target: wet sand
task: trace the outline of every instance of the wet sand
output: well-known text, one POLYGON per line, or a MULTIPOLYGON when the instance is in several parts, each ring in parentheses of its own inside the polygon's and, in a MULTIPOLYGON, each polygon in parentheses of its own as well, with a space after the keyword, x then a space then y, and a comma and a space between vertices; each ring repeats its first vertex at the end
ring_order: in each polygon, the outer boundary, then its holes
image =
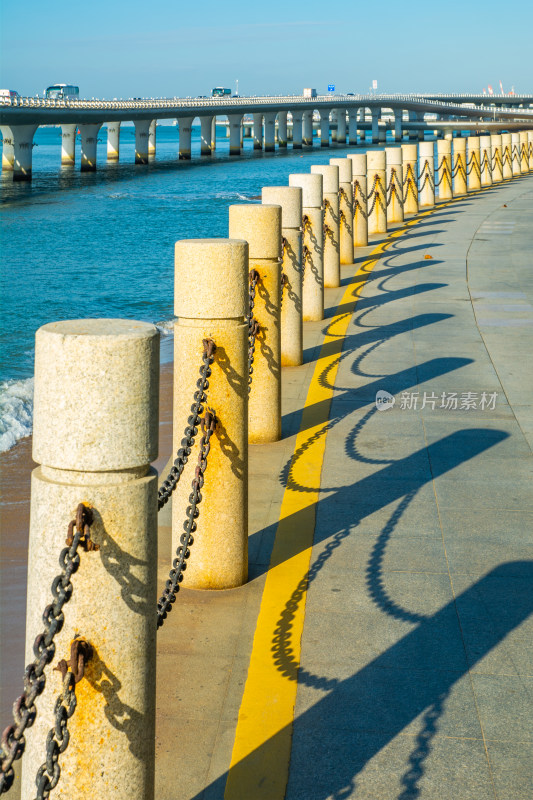
MULTIPOLYGON (((0 453, 0 729, 4 728, 10 721, 12 703, 22 690, 24 667, 24 636, 26 607, 27 565, 27 554, 30 508, 30 482, 31 472, 36 465, 31 458, 32 438, 27 436, 8 452, 0 453)), ((172 451, 172 363, 161 366, 160 401, 159 456, 154 466, 160 473, 166 466, 172 451)))

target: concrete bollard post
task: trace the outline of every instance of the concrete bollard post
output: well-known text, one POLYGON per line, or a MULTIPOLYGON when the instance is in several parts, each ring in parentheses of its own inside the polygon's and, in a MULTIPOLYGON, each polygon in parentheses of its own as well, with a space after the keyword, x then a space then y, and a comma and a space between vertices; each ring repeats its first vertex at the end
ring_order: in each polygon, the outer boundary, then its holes
POLYGON ((156 156, 156 149, 157 127, 157 120, 153 119, 150 123, 149 129, 148 140, 148 155, 149 161, 153 161, 156 156))
POLYGON ((102 123, 85 123, 79 125, 81 137, 81 172, 87 172, 96 171, 97 163, 97 137, 102 123))
POLYGON ((302 149, 302 138, 303 116, 304 118, 303 112, 297 111, 299 112, 293 111, 291 112, 292 124, 292 135, 293 149, 302 149))
POLYGON ((329 109, 325 109, 320 111, 320 133, 321 147, 330 147, 330 113, 329 109))
POLYGON ((259 331, 256 338, 253 371, 248 410, 248 442, 261 443, 277 441, 281 438, 281 349, 280 326, 281 276, 281 207, 277 205, 257 205, 244 204, 229 206, 229 238, 246 240, 249 246, 249 270, 256 270, 259 274, 255 295, 253 314, 259 325, 259 331))
POLYGON ((529 165, 528 142, 528 131, 519 131, 520 157, 520 170, 522 174, 529 172, 529 165))
POLYGON ((437 165, 438 163, 436 185, 438 188, 439 201, 444 202, 452 199, 452 142, 447 139, 437 140, 437 165))
POLYGON ((367 157, 366 153, 359 153, 355 154, 349 154, 349 158, 352 162, 353 190, 353 202, 354 220, 353 225, 354 247, 354 251, 359 247, 368 245, 368 227, 367 204, 366 193, 367 195, 367 157))
POLYGON ((529 170, 532 171, 533 169, 533 130, 528 130, 528 156, 529 170))
POLYGON ((191 138, 193 117, 188 118, 178 118, 179 136, 179 160, 191 160, 191 138))
POLYGON ((303 113, 303 144, 307 146, 313 146, 313 111, 307 111, 303 113))
POLYGON ((339 235, 340 261, 341 264, 353 264, 354 254, 353 225, 353 191, 352 182, 353 178, 352 169, 352 161, 348 158, 331 158, 330 164, 337 166, 339 170, 339 221, 340 231, 339 235))
POLYGON ((287 111, 280 111, 277 116, 278 124, 278 148, 287 148, 287 111))
POLYGON ((323 192, 323 181, 321 175, 313 174, 290 174, 289 179, 289 185, 302 188, 302 217, 303 239, 302 262, 302 316, 304 321, 311 320, 322 320, 324 316, 323 218, 322 196, 323 192))
POLYGON ((228 120, 230 132, 229 153, 231 155, 240 155, 241 151, 242 114, 237 114, 235 115, 228 115, 228 120))
POLYGON ((511 148, 512 170, 512 175, 513 177, 520 174, 520 136, 518 132, 511 132, 511 148))
POLYGON ((502 148, 502 138, 501 134, 491 134, 491 156, 492 178, 493 183, 497 183, 501 182, 503 178, 502 165, 502 156, 501 152, 502 148))
POLYGON ((384 150, 367 151, 367 189, 368 197, 367 201, 368 231, 368 235, 386 233, 387 229, 387 213, 386 200, 387 196, 386 183, 386 155, 384 150))
POLYGON ((469 136, 467 139, 467 185, 468 191, 475 191, 480 189, 481 185, 480 154, 480 136, 469 136))
POLYGON ((480 136, 480 182, 482 187, 484 187, 492 185, 492 160, 491 139, 490 135, 480 136))
POLYGON ((404 221, 403 186, 403 160, 401 147, 385 147, 386 165, 387 205, 387 225, 394 223, 400 223, 404 221))
POLYGON ((340 286, 340 242, 339 191, 339 167, 331 165, 312 165, 311 174, 323 175, 323 207, 324 211, 323 224, 324 240, 323 253, 324 275, 324 287, 333 288, 340 286))
POLYGON ((149 131, 151 123, 151 120, 138 120, 134 122, 135 128, 135 163, 144 165, 148 163, 148 152, 149 146, 148 142, 149 138, 149 131))
POLYGON ((285 278, 282 287, 281 318, 281 366, 297 366, 303 364, 302 288, 302 191, 300 187, 281 186, 279 187, 263 187, 262 192, 262 202, 268 205, 279 205, 282 210, 282 255, 281 270, 285 278))
POLYGON ((75 166, 75 146, 77 125, 75 124, 68 123, 61 126, 62 134, 61 163, 62 166, 75 166))
POLYGON ((406 144, 401 144, 403 163, 403 178, 405 186, 404 193, 404 215, 418 214, 418 184, 417 180, 418 148, 416 144, 406 144))
POLYGON ((421 141, 418 146, 419 158, 419 209, 426 209, 434 207, 435 203, 434 155, 434 143, 421 141))
MULTIPOLYGON (((248 326, 248 245, 244 241, 224 239, 180 240, 175 245, 175 313, 178 318, 174 328, 174 452, 179 449, 190 411, 202 361, 202 339, 211 338, 217 344, 209 382, 207 406, 215 411, 218 422, 212 437, 199 517, 183 582, 183 586, 199 589, 225 589, 239 586, 246 582, 248 567, 248 326), (198 281, 199 275, 203 278, 201 290, 198 281)), ((173 553, 179 545, 198 457, 197 441, 173 496, 172 509, 173 553)))
POLYGON ((212 116, 205 116, 200 118, 201 138, 201 156, 212 156, 212 151, 211 141, 212 139, 212 116))
POLYGON ((466 148, 467 140, 463 137, 458 137, 453 140, 453 197, 464 196, 467 192, 466 148))
POLYGON ((44 762, 46 735, 55 723, 54 704, 62 689, 62 675, 53 669, 61 659, 69 660, 72 641, 80 634, 94 649, 76 689, 77 707, 68 724, 70 738, 67 750, 60 756, 61 779, 53 795, 60 800, 86 800, 87 796, 121 800, 131 797, 154 800, 157 571, 157 474, 150 464, 158 455, 159 333, 154 326, 140 322, 108 319, 90 319, 49 323, 36 332, 33 458, 39 465, 32 474, 26 638, 26 661, 33 659, 33 639, 43 630, 42 611, 51 601, 50 587, 59 570, 58 557, 65 544, 67 529, 80 502, 94 510, 90 538, 100 549, 86 552, 79 548, 80 565, 72 580, 73 594, 64 608, 64 626, 55 636, 56 656, 47 671, 45 690, 39 699, 37 721, 26 733, 26 749, 22 769, 22 798, 34 797, 36 769, 44 762))
POLYGON ((512 142, 511 133, 502 133, 502 165, 503 181, 512 178, 512 142))

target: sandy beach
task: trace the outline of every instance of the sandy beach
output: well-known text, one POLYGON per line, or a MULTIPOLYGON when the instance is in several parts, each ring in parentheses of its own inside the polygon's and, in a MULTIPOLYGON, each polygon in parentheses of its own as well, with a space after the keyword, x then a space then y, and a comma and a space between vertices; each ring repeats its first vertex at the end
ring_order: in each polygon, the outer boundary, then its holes
MULTIPOLYGON (((23 688, 24 658, 24 636, 26 607, 27 565, 27 554, 30 511, 30 484, 31 472, 36 466, 32 459, 32 436, 20 440, 11 450, 0 454, 0 638, 1 645, 0 672, 0 721, 2 729, 10 722, 11 706, 23 688)), ((167 463, 172 451, 172 363, 166 363, 161 366, 160 395, 159 457, 153 466, 161 473, 167 463)))

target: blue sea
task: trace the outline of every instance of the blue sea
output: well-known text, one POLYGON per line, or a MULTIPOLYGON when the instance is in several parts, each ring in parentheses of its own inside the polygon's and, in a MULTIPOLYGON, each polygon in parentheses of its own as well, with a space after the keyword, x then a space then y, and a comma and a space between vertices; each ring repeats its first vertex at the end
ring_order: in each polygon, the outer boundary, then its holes
POLYGON ((120 164, 106 165, 106 130, 99 132, 97 173, 81 173, 78 136, 75 168, 60 168, 61 132, 59 128, 38 128, 34 139, 32 184, 13 183, 11 173, 2 173, 0 205, 1 219, 0 436, 0 452, 11 448, 17 440, 31 433, 35 331, 46 322, 89 317, 123 317, 156 323, 163 335, 162 348, 163 358, 170 358, 170 338, 173 316, 173 245, 177 239, 228 236, 228 206, 233 203, 253 202, 265 185, 287 184, 289 173, 309 170, 311 163, 327 163, 330 157, 352 152, 354 148, 334 147, 321 150, 317 141, 314 148, 293 152, 291 147, 275 154, 254 153, 252 139, 245 139, 243 156, 229 158, 229 140, 224 137, 224 128, 218 128, 216 156, 200 158, 200 128, 193 129, 192 161, 178 161, 178 128, 170 126, 158 126, 156 161, 143 167, 134 164, 134 126, 122 126, 120 164))

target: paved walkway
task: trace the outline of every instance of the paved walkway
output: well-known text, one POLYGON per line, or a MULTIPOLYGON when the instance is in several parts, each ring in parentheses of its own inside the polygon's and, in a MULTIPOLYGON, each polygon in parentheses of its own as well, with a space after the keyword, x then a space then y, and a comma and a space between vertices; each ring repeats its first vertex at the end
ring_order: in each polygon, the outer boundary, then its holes
MULTIPOLYGON (((283 371, 284 437, 278 444, 251 447, 250 528, 250 582, 241 589, 214 594, 183 590, 158 639, 157 800, 519 800, 533 797, 532 667, 533 397, 533 258, 533 177, 525 177, 427 213, 363 251, 357 265, 345 268, 342 289, 326 291, 327 320, 306 326, 306 365, 283 371), (381 411, 376 406, 376 393, 395 398, 381 411)), ((168 570, 169 528, 161 526, 160 582, 168 570)))

